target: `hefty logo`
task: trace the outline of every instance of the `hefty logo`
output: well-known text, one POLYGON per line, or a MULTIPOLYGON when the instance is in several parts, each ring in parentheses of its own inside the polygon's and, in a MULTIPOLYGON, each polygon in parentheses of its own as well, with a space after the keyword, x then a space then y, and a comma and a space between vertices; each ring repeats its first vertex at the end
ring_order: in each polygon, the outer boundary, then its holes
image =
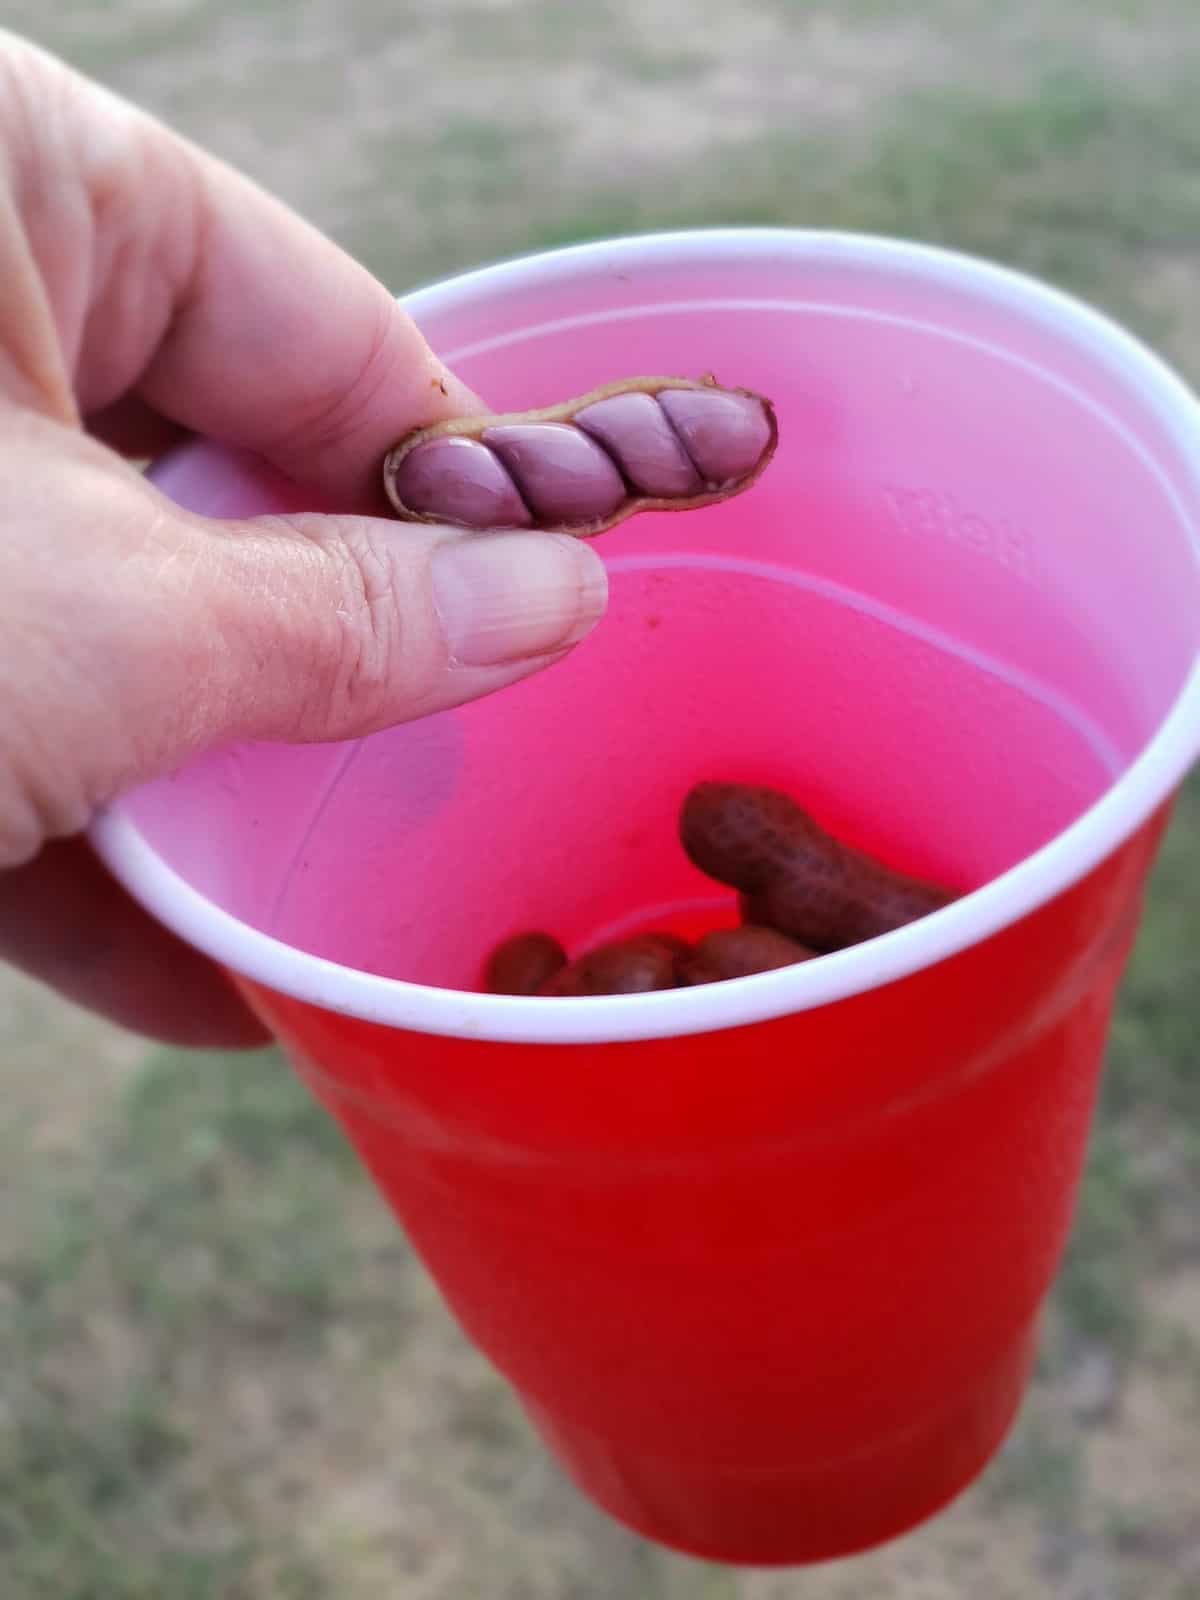
POLYGON ((1023 582, 1035 583, 1035 577, 1031 538, 1027 531, 1005 518, 987 517, 962 507, 952 494, 931 489, 885 486, 883 491, 890 518, 903 533, 923 537, 937 537, 997 563, 1023 582))

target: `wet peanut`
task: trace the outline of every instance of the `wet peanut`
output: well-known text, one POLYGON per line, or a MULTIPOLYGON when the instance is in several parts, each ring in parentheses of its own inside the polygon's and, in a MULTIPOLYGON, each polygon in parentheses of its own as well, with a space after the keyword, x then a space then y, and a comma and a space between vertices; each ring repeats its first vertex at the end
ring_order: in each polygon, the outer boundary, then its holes
POLYGON ((544 983, 567 964, 566 952, 558 941, 544 933, 532 932, 517 935, 505 941, 493 953, 487 965, 485 982, 488 993, 527 996, 536 994, 544 983))
POLYGON ((561 997, 630 994, 670 989, 678 986, 677 963, 686 956, 687 944, 671 935, 650 934, 610 943, 585 954, 549 978, 538 991, 543 995, 561 997))
POLYGON ((743 917, 757 925, 767 925, 817 951, 831 951, 884 934, 938 910, 959 896, 953 891, 901 875, 875 859, 833 838, 788 796, 768 788, 709 782, 696 785, 685 799, 680 820, 680 840, 693 863, 714 878, 742 892, 743 917))
POLYGON ((591 538, 643 510, 689 510, 741 494, 755 482, 770 461, 778 439, 772 402, 747 390, 723 388, 708 376, 698 381, 667 377, 634 378, 606 385, 576 399, 534 411, 451 419, 413 432, 393 446, 383 462, 384 488, 396 515, 406 521, 455 525, 476 530, 531 527, 591 538))
POLYGON ((693 985, 741 977, 776 969, 812 959, 817 953, 770 927, 745 925, 735 928, 713 930, 699 941, 693 951, 678 963, 679 977, 684 984, 693 985))

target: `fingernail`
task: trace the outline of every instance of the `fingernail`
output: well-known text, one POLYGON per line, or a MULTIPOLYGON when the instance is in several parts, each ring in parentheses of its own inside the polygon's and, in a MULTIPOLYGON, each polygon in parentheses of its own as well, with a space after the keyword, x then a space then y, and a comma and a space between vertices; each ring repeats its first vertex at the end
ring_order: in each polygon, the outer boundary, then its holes
POLYGON ((438 546, 432 562, 434 602, 452 658, 461 665, 478 667, 506 664, 541 656, 570 647, 589 633, 604 612, 607 600, 607 576, 602 562, 586 544, 568 535, 509 532, 463 536, 438 546))

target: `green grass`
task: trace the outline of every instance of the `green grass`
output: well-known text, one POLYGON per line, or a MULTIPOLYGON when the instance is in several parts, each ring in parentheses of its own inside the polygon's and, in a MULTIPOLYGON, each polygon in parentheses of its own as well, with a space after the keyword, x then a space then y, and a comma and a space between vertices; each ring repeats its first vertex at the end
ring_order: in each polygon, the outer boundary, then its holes
MULTIPOLYGON (((535 119, 505 126, 482 119, 431 134, 424 151, 409 151, 421 204, 435 216, 416 238, 364 219, 347 230, 347 241, 387 281, 401 287, 502 255, 623 233, 712 225, 796 225, 876 232, 920 239, 1006 260, 1101 302, 1150 338, 1170 341, 1174 317, 1157 304, 1140 268, 1158 254, 1187 249, 1200 233, 1200 124, 1191 112, 1191 81, 1165 83, 1115 100, 1101 76, 1074 68, 1042 72, 1019 97, 974 96, 960 89, 922 92, 899 99, 883 134, 865 141, 771 131, 758 140, 721 146, 684 170, 595 184, 583 203, 560 182, 554 146, 535 119), (466 131, 477 158, 464 172, 442 159, 466 131)), ((383 146, 364 169, 363 186, 379 192, 395 162, 396 151, 383 146)))
POLYGON ((1200 993, 1197 989, 1197 952, 1200 948, 1200 780, 1193 778, 1182 794, 1151 887, 1147 910, 1116 1015, 1105 1080, 1073 1239, 1055 1297, 1068 1325, 1080 1338, 1107 1341, 1127 1356, 1136 1348, 1142 1323, 1144 1284, 1175 1254, 1172 1244, 1159 1236, 1167 1212, 1193 1207, 1200 1178, 1200 1073, 1197 1069, 1197 1042, 1200 1037, 1200 993))
MULTIPOLYGON (((317 1359, 333 1318, 376 1327, 394 1348, 404 1305, 394 1270, 407 1253, 389 1223, 357 1237, 349 1223, 361 1182, 334 1126, 276 1056, 162 1055, 150 1059, 71 1187, 46 1187, 39 1213, 0 1266, 0 1342, 6 1361, 0 1385, 0 1592, 14 1600, 215 1600, 242 1595, 263 1560, 233 1518, 220 1482, 195 1472, 196 1419, 172 1414, 171 1397, 181 1383, 181 1364, 202 1358, 219 1397, 223 1379, 257 1349, 275 1362, 317 1359)), ((269 1554, 270 1594, 299 1600, 321 1593, 315 1576, 284 1551, 269 1554)))
POLYGON ((76 1192, 58 1195, 36 1254, 16 1264, 23 1316, 54 1315, 55 1296, 70 1292, 88 1270, 102 1268, 107 1288, 131 1318, 149 1323, 165 1336, 181 1335, 199 1323, 291 1341, 319 1334, 347 1243, 338 1203, 353 1166, 332 1121, 319 1113, 277 1058, 163 1056, 154 1059, 126 1098, 96 1168, 76 1192))
POLYGON ((1034 1416, 1021 1428, 989 1477, 988 1492, 997 1502, 1014 1501, 1033 1504, 1052 1527, 1062 1531, 1072 1527, 1078 1518, 1085 1491, 1083 1456, 1080 1440, 1052 1424, 1034 1416))

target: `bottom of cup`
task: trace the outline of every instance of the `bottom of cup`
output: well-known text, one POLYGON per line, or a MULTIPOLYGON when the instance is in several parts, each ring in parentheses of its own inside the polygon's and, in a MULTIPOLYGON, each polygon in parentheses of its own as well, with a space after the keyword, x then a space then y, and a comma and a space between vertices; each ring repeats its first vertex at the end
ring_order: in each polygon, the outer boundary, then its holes
POLYGON ((786 1566, 812 1564, 858 1554, 907 1533, 946 1507, 975 1480, 1003 1444, 1020 1409, 1036 1352, 1036 1326, 1030 1326, 974 1384, 968 1396, 928 1424, 867 1452, 833 1461, 805 1459, 790 1467, 711 1465, 696 1458, 649 1458, 547 1414, 534 1402, 523 1400, 532 1422, 578 1486, 603 1509, 642 1537, 693 1557, 738 1566, 786 1566))

